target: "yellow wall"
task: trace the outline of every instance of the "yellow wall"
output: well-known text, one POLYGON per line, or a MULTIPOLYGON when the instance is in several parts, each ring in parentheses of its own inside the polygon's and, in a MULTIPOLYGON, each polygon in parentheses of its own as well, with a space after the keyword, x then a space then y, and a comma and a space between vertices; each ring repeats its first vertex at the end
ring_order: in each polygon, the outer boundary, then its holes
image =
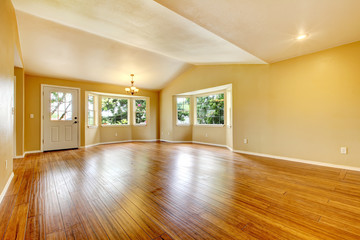
MULTIPOLYGON (((102 97, 112 97, 105 94, 107 93, 99 93, 85 92, 85 101, 87 98, 88 94, 94 95, 97 103, 97 112, 98 110, 97 119, 97 126, 91 127, 86 126, 85 131, 85 146, 100 144, 98 143, 105 143, 125 141, 134 140, 134 141, 138 140, 142 141, 147 140, 157 140, 158 138, 157 133, 153 135, 153 130, 157 128, 158 117, 157 114, 158 110, 154 111, 151 106, 155 105, 151 103, 151 99, 148 97, 136 96, 147 100, 147 125, 137 125, 129 124, 131 125, 111 126, 101 126, 101 101, 102 97), (156 114, 153 116, 151 115, 156 114)), ((129 120, 131 124, 134 120, 133 109, 133 102, 134 98, 128 97, 129 101, 129 120)), ((87 105, 85 105, 85 112, 87 112, 87 105)), ((87 116, 85 116, 85 124, 87 121, 87 116)), ((158 99, 157 101, 156 108, 158 108, 158 99)))
POLYGON ((1 0, 0 5, 0 78, 0 137, 0 194, 2 193, 3 189, 11 174, 13 169, 12 159, 13 155, 13 132, 11 127, 13 121, 11 112, 13 91, 12 90, 14 82, 14 60, 15 46, 17 46, 21 55, 21 51, 18 37, 16 17, 13 6, 10 0, 1 0), (7 159, 8 165, 5 169, 5 162, 7 159))
MULTIPOLYGON (((235 150, 239 150, 322 162, 356 167, 360 167, 360 107, 360 42, 351 44, 288 60, 268 65, 233 65, 195 66, 172 81, 160 93, 160 128, 161 138, 175 141, 190 140, 181 138, 179 133, 174 134, 172 97, 176 94, 233 83, 233 146, 235 150), (346 146, 350 149, 348 155, 340 155, 340 146, 346 146), (248 144, 243 143, 244 138, 248 139, 248 144)), ((218 140, 216 135, 208 141, 216 144, 218 140)))
MULTIPOLYGON (((40 143, 41 127, 40 114, 41 116, 41 84, 45 84, 70 87, 79 88, 81 93, 80 110, 81 146, 85 146, 85 132, 87 132, 94 142, 90 141, 86 142, 87 146, 97 142, 96 129, 87 129, 85 122, 85 103, 86 97, 85 92, 88 91, 109 93, 116 94, 126 94, 122 86, 83 81, 76 81, 50 78, 26 75, 25 80, 25 151, 37 151, 41 149, 40 143), (30 114, 34 114, 34 118, 30 119, 30 114)), ((151 109, 150 123, 146 131, 141 135, 142 139, 158 139, 158 117, 158 92, 141 89, 140 95, 150 97, 151 109)), ((112 133, 103 133, 100 137, 100 142, 119 141, 111 138, 112 133), (102 135, 104 139, 101 139, 102 135)), ((105 128, 104 131, 114 131, 113 127, 105 128)), ((132 140, 132 138, 123 140, 132 140)), ((127 137, 131 136, 124 134, 127 137)))
POLYGON ((24 69, 22 68, 15 67, 14 72, 14 73, 16 77, 16 156, 22 156, 24 153, 24 110, 25 112, 24 103, 24 84, 25 80, 24 69))

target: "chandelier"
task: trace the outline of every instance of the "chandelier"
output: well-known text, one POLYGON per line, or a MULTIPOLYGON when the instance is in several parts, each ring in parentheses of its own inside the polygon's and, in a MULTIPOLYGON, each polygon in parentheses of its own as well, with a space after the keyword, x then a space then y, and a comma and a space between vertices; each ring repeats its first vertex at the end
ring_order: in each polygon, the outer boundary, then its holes
POLYGON ((131 82, 131 86, 127 88, 125 88, 126 93, 133 95, 134 95, 134 94, 139 92, 139 89, 134 86, 134 79, 133 81, 134 74, 130 74, 131 78, 132 78, 131 82))

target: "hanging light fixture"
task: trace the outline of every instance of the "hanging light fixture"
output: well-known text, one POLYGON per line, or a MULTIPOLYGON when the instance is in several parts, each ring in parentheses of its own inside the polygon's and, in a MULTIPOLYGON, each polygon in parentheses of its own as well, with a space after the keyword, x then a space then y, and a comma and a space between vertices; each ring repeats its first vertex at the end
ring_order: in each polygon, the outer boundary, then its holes
POLYGON ((131 78, 132 78, 131 82, 131 86, 129 88, 125 88, 126 93, 133 95, 134 95, 134 94, 139 92, 139 89, 134 86, 134 79, 133 81, 134 74, 130 74, 131 78))

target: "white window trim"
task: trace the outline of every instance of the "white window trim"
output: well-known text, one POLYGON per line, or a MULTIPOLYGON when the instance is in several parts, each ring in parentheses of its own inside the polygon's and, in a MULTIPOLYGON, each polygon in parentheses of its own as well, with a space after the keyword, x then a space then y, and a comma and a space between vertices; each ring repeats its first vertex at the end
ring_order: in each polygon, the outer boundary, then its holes
POLYGON ((126 99, 128 102, 127 106, 128 108, 127 121, 128 123, 126 124, 101 124, 102 128, 103 127, 116 127, 123 126, 125 127, 130 126, 130 100, 131 99, 122 97, 108 96, 105 95, 101 96, 101 123, 102 123, 102 117, 103 119, 102 112, 102 101, 104 98, 119 99, 126 99))
POLYGON ((194 123, 193 125, 197 127, 201 126, 206 127, 224 127, 225 125, 226 119, 226 91, 218 91, 216 92, 212 92, 196 95, 194 95, 194 123), (224 115, 224 124, 201 124, 197 123, 197 98, 199 97, 203 97, 213 95, 218 95, 220 94, 224 94, 224 111, 223 109, 224 115))
POLYGON ((176 96, 175 99, 175 105, 176 117, 175 115, 176 126, 183 127, 187 127, 191 126, 191 103, 192 99, 191 96, 176 96), (189 110, 189 121, 188 125, 187 123, 178 123, 178 112, 179 112, 177 108, 177 99, 179 98, 188 98, 190 99, 189 110))
POLYGON ((148 125, 149 115, 149 99, 145 97, 141 97, 143 98, 137 98, 133 99, 133 125, 139 127, 144 127, 148 125), (136 121, 136 100, 145 100, 146 102, 146 111, 145 109, 146 117, 146 123, 144 124, 137 124, 136 121))

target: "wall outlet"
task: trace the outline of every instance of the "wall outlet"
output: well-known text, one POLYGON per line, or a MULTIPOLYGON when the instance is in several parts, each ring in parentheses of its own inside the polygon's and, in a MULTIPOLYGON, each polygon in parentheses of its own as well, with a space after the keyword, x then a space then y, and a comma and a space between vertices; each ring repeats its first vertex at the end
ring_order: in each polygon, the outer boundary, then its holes
POLYGON ((119 133, 115 132, 115 136, 118 136, 118 134, 119 133))
POLYGON ((348 152, 348 151, 347 147, 341 147, 340 149, 340 153, 343 154, 347 154, 348 152))
POLYGON ((244 144, 247 144, 248 143, 248 139, 246 137, 244 140, 244 144))
POLYGON ((168 130, 168 135, 170 135, 170 132, 168 130))
POLYGON ((33 119, 34 118, 34 114, 30 114, 30 118, 33 119))

